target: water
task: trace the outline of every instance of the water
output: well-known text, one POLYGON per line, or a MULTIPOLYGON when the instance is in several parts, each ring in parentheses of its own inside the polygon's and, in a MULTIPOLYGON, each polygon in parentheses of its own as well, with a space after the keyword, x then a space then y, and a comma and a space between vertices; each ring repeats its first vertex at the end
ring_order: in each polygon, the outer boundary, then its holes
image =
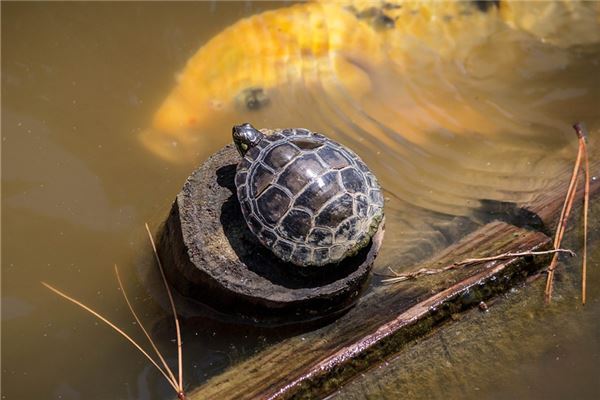
MULTIPOLYGON (((386 191, 387 238, 376 268, 384 269, 392 259, 403 258, 408 265, 445 245, 436 228, 458 215, 469 216, 482 199, 527 202, 551 183, 553 174, 571 164, 577 147, 569 124, 584 119, 591 133, 592 157, 598 153, 594 143, 600 129, 600 79, 596 76, 600 60, 597 27, 579 23, 577 35, 554 36, 545 29, 513 30, 482 13, 470 25, 457 18, 453 29, 415 19, 412 25, 397 25, 398 31, 358 31, 361 42, 345 41, 335 62, 297 51, 291 43, 281 50, 289 62, 276 68, 276 84, 267 84, 269 57, 281 43, 263 41, 242 58, 252 73, 236 82, 236 68, 217 75, 214 96, 187 103, 198 120, 194 129, 157 129, 157 110, 176 86, 175 77, 202 44, 241 18, 289 3, 236 3, 118 4, 2 3, 2 398, 168 398, 172 395, 160 376, 121 339, 78 309, 53 295, 38 283, 43 280, 60 287, 127 328, 134 328, 114 279, 113 264, 118 264, 131 297, 163 346, 170 346, 173 336, 168 313, 144 282, 150 253, 143 226, 144 220, 157 227, 189 172, 215 150, 230 141, 230 126, 247 120, 259 127, 301 126, 322 131, 353 148, 374 170, 386 191), (260 82, 269 104, 254 111, 239 106, 239 82, 252 89, 260 82), (385 48, 374 46, 384 37, 385 48)), ((210 322, 185 329, 187 382, 194 386, 280 336, 271 330, 210 322)), ((599 337, 598 307, 590 307, 588 319, 567 319, 589 337, 599 337)), ((569 346, 566 356, 597 367, 598 347, 569 346)), ((481 381, 490 397, 505 398, 522 392, 487 378, 481 381)), ((542 341, 541 350, 532 354, 529 371, 545 371, 547 349, 557 343, 542 341)), ((316 10, 309 15, 326 17, 329 38, 339 34, 331 13, 316 10)), ((515 370, 517 361, 506 356, 506 370, 515 370)), ((560 321, 576 310, 566 308, 555 317, 560 321)), ((600 286, 598 274, 591 276, 590 286, 600 286)), ((475 350, 466 356, 473 364, 478 362, 475 350)), ((597 304, 597 292, 593 292, 590 303, 597 304)), ((340 36, 352 17, 347 15, 340 36)), ((542 308, 539 319, 548 317, 542 308)))

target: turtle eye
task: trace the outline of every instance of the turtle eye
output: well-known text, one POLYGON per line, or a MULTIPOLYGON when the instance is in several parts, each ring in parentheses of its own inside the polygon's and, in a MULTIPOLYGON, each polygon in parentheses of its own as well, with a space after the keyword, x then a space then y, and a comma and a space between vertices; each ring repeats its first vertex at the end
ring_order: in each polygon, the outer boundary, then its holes
POLYGON ((271 102, 263 88, 252 87, 242 90, 236 97, 236 102, 239 107, 247 110, 252 111, 258 110, 266 106, 271 102))

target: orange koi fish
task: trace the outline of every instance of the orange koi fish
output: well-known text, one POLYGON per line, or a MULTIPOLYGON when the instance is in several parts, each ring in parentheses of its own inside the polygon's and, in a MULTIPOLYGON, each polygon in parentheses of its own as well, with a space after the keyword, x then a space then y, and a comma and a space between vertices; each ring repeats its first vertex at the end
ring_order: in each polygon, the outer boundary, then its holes
POLYGON ((310 84, 311 80, 325 81, 341 76, 350 87, 357 88, 368 84, 368 79, 361 70, 352 65, 352 58, 367 53, 374 63, 380 62, 380 38, 365 22, 357 20, 355 16, 336 5, 308 3, 266 12, 241 20, 208 41, 189 61, 179 77, 177 85, 155 114, 151 129, 142 134, 142 140, 146 146, 164 158, 176 161, 182 154, 180 148, 188 146, 197 148, 207 133, 201 131, 211 120, 242 111, 256 111, 270 105, 269 91, 273 88, 291 83, 310 84))
MULTIPOLYGON (((545 42, 564 47, 600 41, 600 2, 519 2, 499 1, 419 2, 347 0, 341 1, 306 3, 269 11, 240 20, 211 39, 190 58, 175 87, 155 114, 150 128, 142 133, 141 139, 144 145, 162 158, 172 161, 189 162, 214 138, 215 121, 249 119, 259 115, 264 117, 257 125, 265 125, 267 112, 277 113, 274 103, 278 89, 315 86, 327 93, 337 93, 338 98, 350 101, 359 100, 370 93, 382 91, 382 99, 390 81, 375 79, 372 71, 391 66, 395 73, 385 76, 416 76, 415 71, 449 60, 466 60, 473 49, 484 44, 493 33, 516 29, 545 42)), ((497 133, 482 113, 470 107, 446 101, 440 106, 439 119, 423 122, 425 129, 443 128, 452 131, 497 133)), ((424 121, 431 117, 419 117, 418 101, 407 105, 397 99, 392 106, 415 108, 404 112, 414 116, 415 120, 424 121)), ((394 112, 374 107, 374 114, 380 113, 383 119, 398 120, 394 112)), ((495 62, 506 64, 512 62, 510 55, 514 49, 504 49, 509 56, 493 57, 495 62)), ((418 81, 410 80, 405 84, 406 91, 418 91, 418 81)), ((378 138, 386 145, 394 145, 394 138, 380 134, 378 138)), ((223 131, 223 143, 229 140, 229 132, 223 131)), ((423 85, 427 85, 427 76, 422 76, 423 85)))

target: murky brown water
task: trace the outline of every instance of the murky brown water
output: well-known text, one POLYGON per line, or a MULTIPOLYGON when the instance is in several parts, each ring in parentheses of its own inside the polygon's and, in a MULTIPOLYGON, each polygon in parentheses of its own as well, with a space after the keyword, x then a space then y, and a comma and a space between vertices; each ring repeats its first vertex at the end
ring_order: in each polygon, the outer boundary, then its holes
MULTIPOLYGON (((441 23, 415 19, 413 24, 376 32, 351 27, 365 42, 343 41, 336 61, 311 56, 283 42, 264 40, 241 58, 252 76, 235 79, 239 70, 219 67, 213 97, 192 99, 180 107, 198 117, 193 128, 179 124, 157 126, 155 113, 176 85, 175 76, 203 43, 242 17, 289 3, 238 3, 116 4, 2 3, 2 397, 9 399, 34 398, 92 399, 117 398, 170 398, 170 389, 148 363, 116 335, 73 306, 55 297, 38 283, 42 280, 56 285, 129 328, 131 319, 113 280, 113 263, 119 265, 130 294, 164 347, 173 340, 169 317, 144 284, 150 249, 143 232, 144 220, 157 227, 191 169, 230 139, 230 125, 248 120, 259 127, 301 126, 322 131, 353 148, 375 171, 387 193, 387 233, 377 268, 385 268, 392 258, 416 259, 445 245, 436 227, 457 215, 469 216, 483 198, 525 203, 552 181, 552 173, 570 164, 577 147, 569 124, 584 119, 590 131, 592 146, 600 131, 600 49, 598 25, 579 24, 577 34, 552 35, 552 29, 513 30, 484 14, 463 21, 454 14, 452 30, 441 23), (239 88, 261 88, 270 101, 256 111, 239 106, 239 88), (267 84, 272 53, 286 55, 287 63, 277 65, 277 80, 267 84), (380 55, 373 52, 378 39, 387 44, 380 55)), ((185 330, 187 383, 194 386, 267 342, 278 339, 272 331, 211 323, 185 330)), ((597 347, 567 346, 567 357, 597 367, 597 347)), ((495 393, 496 380, 486 378, 480 382, 490 397, 503 398, 524 393, 505 384, 495 393)), ((600 337, 600 324, 569 318, 569 324, 580 324, 584 337, 600 337)), ((312 10, 313 21, 323 14, 330 27, 327 37, 335 37, 337 24, 328 10, 312 10)), ((543 349, 531 355, 530 371, 543 371, 547 362, 543 349)), ((600 320, 597 306, 590 308, 588 321, 600 320)), ((506 357, 506 369, 518 371, 515 358, 506 357)), ((233 38, 249 38, 249 31, 233 32, 233 38)), ((590 285, 600 286, 600 275, 592 274, 590 285)), ((263 25, 259 32, 272 32, 276 25, 263 25)), ((475 349, 467 360, 479 363, 475 349)), ((595 290, 590 303, 600 301, 595 290)), ((554 25, 565 21, 554 15, 554 25)), ((459 390, 448 396, 461 397, 459 390)))

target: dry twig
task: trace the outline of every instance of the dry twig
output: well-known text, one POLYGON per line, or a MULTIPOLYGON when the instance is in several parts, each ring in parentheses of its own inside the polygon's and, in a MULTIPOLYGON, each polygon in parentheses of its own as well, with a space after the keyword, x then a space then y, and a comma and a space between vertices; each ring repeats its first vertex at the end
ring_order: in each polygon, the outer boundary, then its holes
POLYGON ((567 249, 552 249, 554 250, 540 251, 510 252, 490 257, 478 258, 471 258, 437 269, 429 269, 423 268, 409 273, 401 274, 398 273, 391 268, 389 268, 394 275, 390 276, 385 274, 388 278, 381 281, 385 283, 395 283, 417 278, 421 276, 437 274, 460 267, 485 262, 528 256, 551 254, 556 254, 562 252, 573 256, 576 254, 572 251, 567 249))

